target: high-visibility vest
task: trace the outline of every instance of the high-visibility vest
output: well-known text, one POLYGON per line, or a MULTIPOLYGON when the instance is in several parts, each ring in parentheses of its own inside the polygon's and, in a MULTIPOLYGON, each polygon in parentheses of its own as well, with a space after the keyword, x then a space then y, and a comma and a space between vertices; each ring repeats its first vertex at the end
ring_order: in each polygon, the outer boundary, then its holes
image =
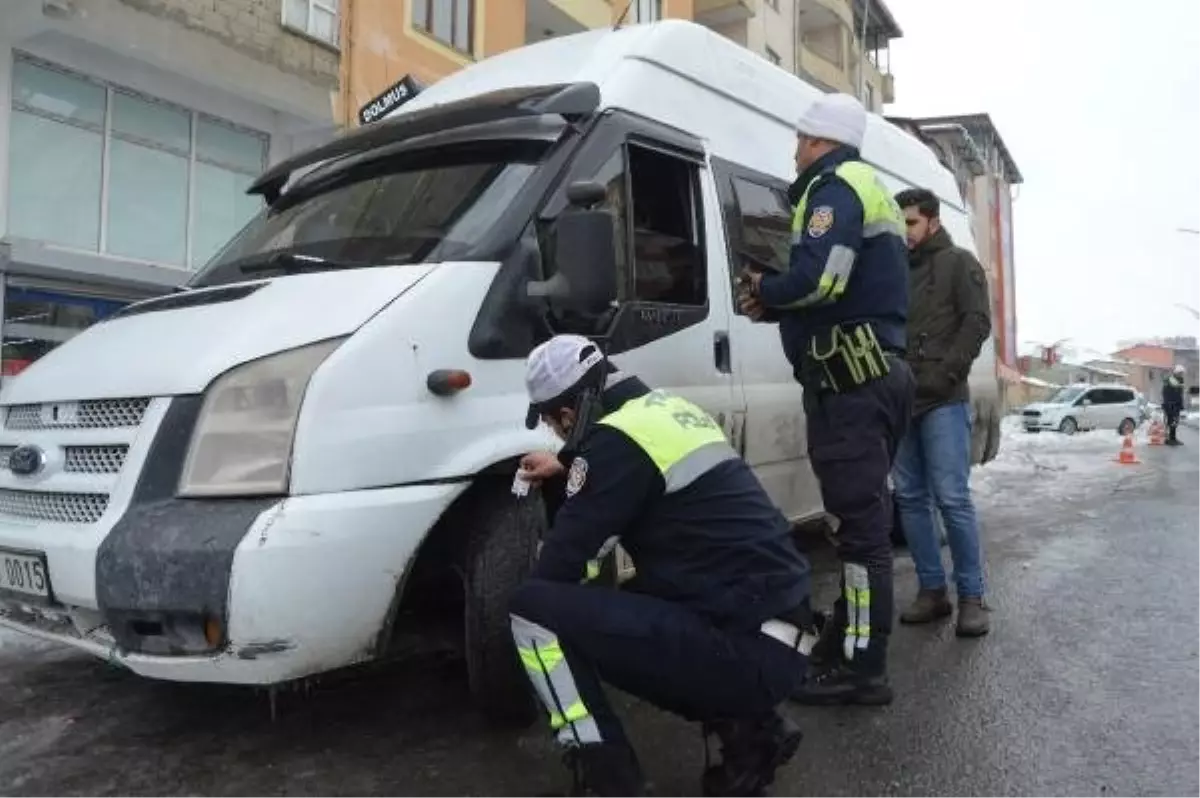
MULTIPOLYGON (((861 202, 864 211, 863 228, 863 238, 870 238, 881 235, 892 234, 903 238, 905 234, 904 216, 894 198, 872 167, 860 161, 847 161, 837 166, 833 173, 851 187, 861 202)), ((808 195, 819 176, 809 183, 795 209, 792 226, 794 244, 799 242, 803 235, 808 195)))
POLYGON ((605 416, 598 423, 620 430, 638 445, 652 460, 664 478, 666 494, 674 493, 688 486, 717 465, 738 456, 726 438, 722 428, 702 409, 688 400, 663 391, 656 390, 629 401, 618 410, 605 416))

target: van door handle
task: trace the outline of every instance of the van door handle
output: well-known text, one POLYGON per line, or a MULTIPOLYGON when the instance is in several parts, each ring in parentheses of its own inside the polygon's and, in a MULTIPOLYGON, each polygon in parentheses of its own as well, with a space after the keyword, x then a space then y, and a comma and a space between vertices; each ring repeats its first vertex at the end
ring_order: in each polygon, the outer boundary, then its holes
POLYGON ((716 331, 714 335, 713 350, 715 366, 719 372, 728 374, 732 373, 730 340, 728 331, 716 331))

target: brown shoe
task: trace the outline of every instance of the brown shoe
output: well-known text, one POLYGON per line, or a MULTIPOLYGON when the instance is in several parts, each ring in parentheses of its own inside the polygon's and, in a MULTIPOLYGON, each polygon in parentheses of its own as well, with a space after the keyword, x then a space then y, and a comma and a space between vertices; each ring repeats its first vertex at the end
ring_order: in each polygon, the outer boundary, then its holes
POLYGON ((952 615, 953 607, 947 596, 947 589, 944 587, 930 590, 921 589, 910 607, 901 613, 900 618, 901 623, 908 624, 921 624, 928 623, 952 615))
POLYGON ((959 599, 956 632, 957 637, 980 637, 987 634, 990 630, 989 611, 981 598, 977 597, 959 599))

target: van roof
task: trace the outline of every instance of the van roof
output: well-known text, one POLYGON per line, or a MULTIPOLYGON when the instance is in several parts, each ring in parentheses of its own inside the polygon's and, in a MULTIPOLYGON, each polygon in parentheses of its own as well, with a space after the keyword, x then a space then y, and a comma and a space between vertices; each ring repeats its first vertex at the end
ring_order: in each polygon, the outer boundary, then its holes
MULTIPOLYGON (((704 141, 711 154, 790 181, 794 174, 794 123, 823 92, 704 26, 684 21, 670 20, 647 25, 635 25, 616 30, 602 29, 548 40, 493 56, 441 80, 392 113, 398 115, 500 89, 522 86, 592 82, 601 89, 601 108, 621 108, 695 134, 704 141)), ((870 116, 861 155, 883 173, 891 189, 917 185, 932 190, 943 202, 963 211, 964 205, 953 176, 921 141, 874 113, 870 116)))

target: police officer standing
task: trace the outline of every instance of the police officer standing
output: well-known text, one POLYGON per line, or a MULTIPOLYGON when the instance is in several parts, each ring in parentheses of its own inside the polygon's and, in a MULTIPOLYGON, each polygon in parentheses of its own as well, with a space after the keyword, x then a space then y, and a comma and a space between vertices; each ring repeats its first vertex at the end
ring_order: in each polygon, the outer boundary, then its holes
POLYGON ((910 422, 914 390, 913 374, 903 360, 908 299, 908 268, 902 215, 889 191, 859 155, 868 119, 862 105, 849 95, 839 94, 819 97, 799 121, 795 159, 799 175, 788 194, 795 205, 789 272, 782 274, 745 273, 741 309, 756 320, 778 320, 784 351, 804 389, 808 452, 827 511, 838 519, 837 548, 842 564, 842 592, 813 656, 814 673, 792 697, 804 704, 888 704, 893 696, 886 677, 886 649, 893 618, 892 548, 889 535, 893 517, 887 480, 896 449, 910 422))
POLYGON ((1177 436, 1177 429, 1184 405, 1184 390, 1185 370, 1182 365, 1176 365, 1173 371, 1164 376, 1162 388, 1162 405, 1168 430, 1167 445, 1176 446, 1182 445, 1177 436))
POLYGON ((510 600, 512 632, 521 659, 582 788, 598 795, 643 795, 643 781, 637 759, 604 692, 601 680, 697 723, 721 742, 721 762, 703 773, 704 795, 761 795, 800 744, 800 731, 776 711, 804 677, 808 651, 817 638, 808 606, 809 566, 791 541, 788 524, 716 424, 703 410, 683 398, 650 389, 634 376, 611 369, 593 342, 579 336, 558 335, 535 349, 528 358, 526 381, 531 403, 530 424, 542 420, 563 439, 581 441, 563 460, 545 451, 524 457, 520 474, 530 483, 543 484, 566 473, 565 500, 557 511, 531 576, 510 600), (625 589, 611 590, 590 582, 599 572, 599 563, 619 542, 634 560, 638 572, 625 589), (579 431, 582 388, 602 384, 606 385, 589 415, 598 420, 579 431))

